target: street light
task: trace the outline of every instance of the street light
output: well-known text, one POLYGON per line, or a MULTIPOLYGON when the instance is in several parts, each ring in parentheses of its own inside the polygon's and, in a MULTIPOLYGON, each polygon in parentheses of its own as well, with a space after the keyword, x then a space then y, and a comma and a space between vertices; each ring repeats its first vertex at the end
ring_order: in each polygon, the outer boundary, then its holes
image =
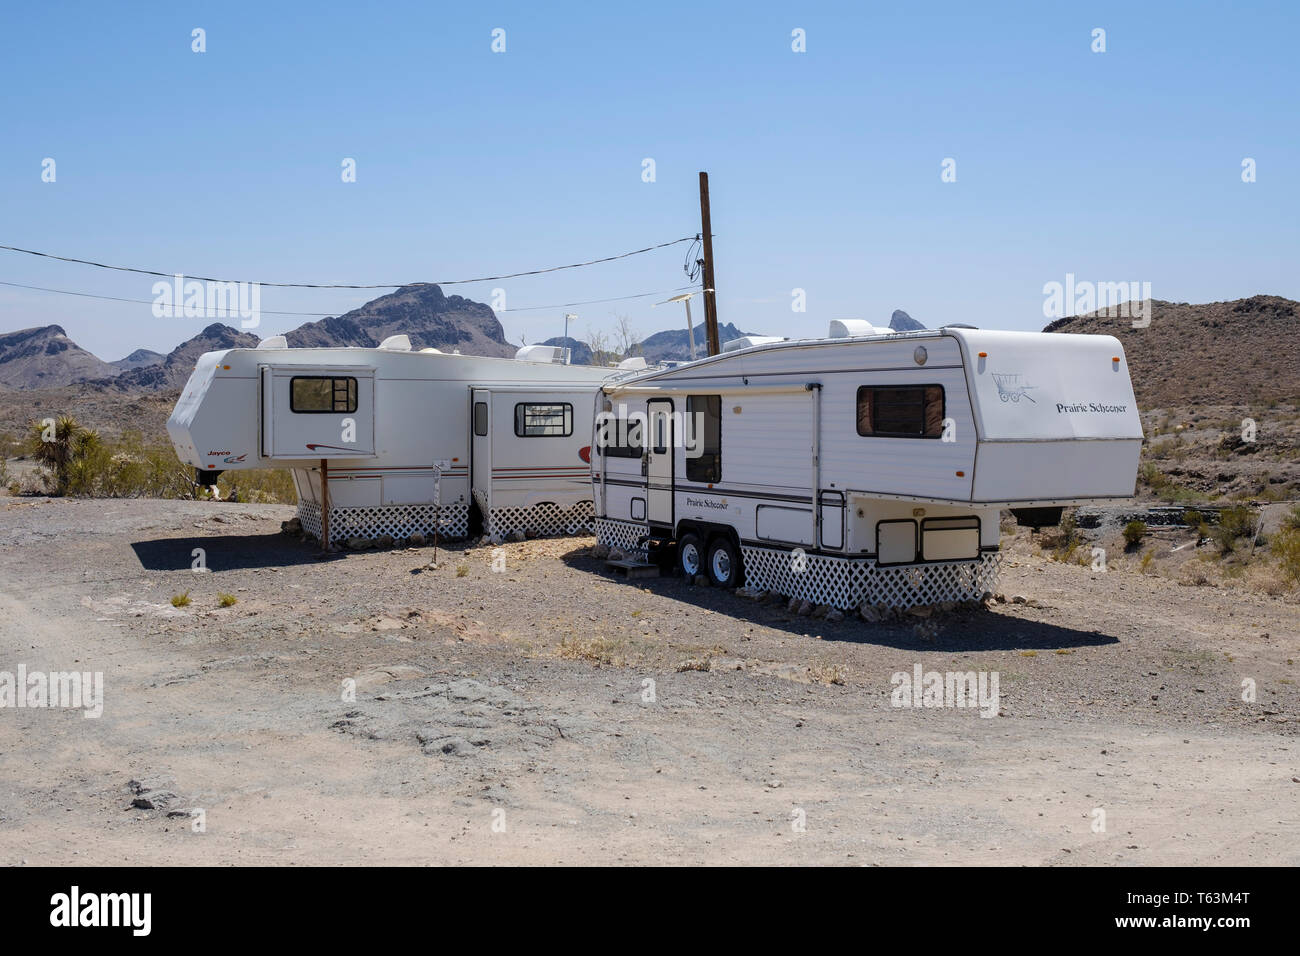
POLYGON ((690 359, 694 361, 696 357, 695 342, 693 332, 693 326, 690 305, 690 299, 699 292, 690 292, 680 294, 662 302, 653 304, 652 307, 675 302, 683 302, 685 306, 690 355, 690 359))
MULTIPOLYGON (((570 319, 577 319, 578 315, 571 313, 566 313, 564 317, 565 318, 564 337, 564 342, 567 343, 569 336, 568 332, 570 319)), ((565 352, 566 364, 568 364, 569 355, 572 353, 566 343, 563 347, 565 348, 565 352)))

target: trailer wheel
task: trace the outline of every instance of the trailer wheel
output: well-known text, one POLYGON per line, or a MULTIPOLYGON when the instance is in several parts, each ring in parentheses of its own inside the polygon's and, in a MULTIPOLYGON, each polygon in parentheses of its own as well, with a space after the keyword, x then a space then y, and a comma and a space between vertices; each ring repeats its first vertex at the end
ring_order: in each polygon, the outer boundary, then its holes
POLYGON ((739 556, 736 547, 728 537, 718 536, 710 545, 708 555, 708 566, 709 576, 715 586, 727 588, 733 587, 738 583, 740 567, 739 556))
POLYGON ((698 575, 702 573, 704 562, 703 546, 700 538, 693 534, 685 534, 680 539, 677 546, 677 567, 685 577, 692 580, 698 575))

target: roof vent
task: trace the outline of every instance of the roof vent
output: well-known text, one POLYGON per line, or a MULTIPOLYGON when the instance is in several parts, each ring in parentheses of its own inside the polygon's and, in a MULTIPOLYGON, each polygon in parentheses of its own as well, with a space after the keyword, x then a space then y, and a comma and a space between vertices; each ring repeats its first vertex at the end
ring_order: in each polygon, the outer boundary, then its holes
POLYGON ((722 344, 722 351, 725 352, 743 349, 755 346, 786 341, 784 337, 751 335, 727 341, 722 344))
POLYGON ((440 349, 435 348, 431 347, 427 347, 420 350, 421 353, 425 353, 442 354, 440 349))
POLYGON ((385 338, 377 348, 384 350, 408 352, 412 351, 412 346, 409 337, 403 333, 385 338))
POLYGON ((515 360, 519 361, 546 364, 558 364, 563 365, 568 364, 569 356, 569 350, 558 346, 534 345, 528 345, 519 349, 515 356, 515 360))
POLYGON ((277 335, 266 338, 260 341, 257 347, 259 349, 288 349, 287 337, 283 335, 277 335))
POLYGON ((828 338, 843 338, 868 335, 881 334, 881 331, 876 329, 868 321, 856 319, 843 319, 830 321, 828 338))

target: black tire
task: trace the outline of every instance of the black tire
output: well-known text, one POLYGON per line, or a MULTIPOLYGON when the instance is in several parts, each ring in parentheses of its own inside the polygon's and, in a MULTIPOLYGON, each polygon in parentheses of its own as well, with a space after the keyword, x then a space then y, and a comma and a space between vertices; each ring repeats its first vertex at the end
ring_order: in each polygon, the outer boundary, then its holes
POLYGON ((733 542, 727 536, 719 536, 711 542, 708 551, 707 569, 710 580, 716 587, 731 588, 737 586, 740 579, 740 559, 738 551, 733 542))
POLYGON ((699 537, 693 534, 685 534, 679 540, 677 546, 677 567, 684 577, 691 581, 696 576, 704 572, 705 562, 705 553, 703 543, 699 537))

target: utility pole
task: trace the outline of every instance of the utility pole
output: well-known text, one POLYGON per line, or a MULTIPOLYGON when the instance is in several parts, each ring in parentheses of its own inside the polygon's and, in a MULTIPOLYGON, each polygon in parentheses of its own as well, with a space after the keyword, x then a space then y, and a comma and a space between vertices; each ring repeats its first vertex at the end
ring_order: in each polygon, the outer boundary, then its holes
POLYGON ((716 287, 714 273, 708 177, 707 172, 701 171, 699 175, 701 212, 703 265, 702 274, 708 350, 708 355, 717 355, 721 352, 715 294, 716 287))

